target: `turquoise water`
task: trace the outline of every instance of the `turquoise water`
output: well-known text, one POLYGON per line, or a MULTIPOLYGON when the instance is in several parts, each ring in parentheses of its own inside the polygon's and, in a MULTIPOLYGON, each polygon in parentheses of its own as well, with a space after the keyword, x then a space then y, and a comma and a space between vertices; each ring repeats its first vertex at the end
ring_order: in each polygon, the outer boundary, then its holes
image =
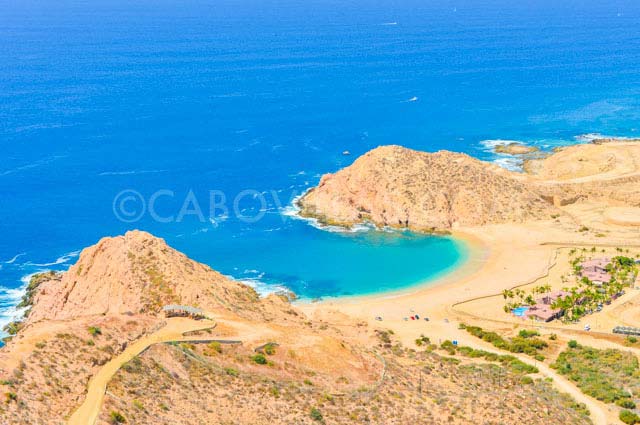
POLYGON ((261 247, 262 255, 247 261, 254 265, 252 269, 234 270, 233 275, 257 284, 259 289, 266 289, 265 285, 283 285, 303 298, 312 299, 317 297, 373 294, 393 290, 401 290, 440 276, 464 263, 469 254, 469 247, 463 242, 447 237, 431 237, 405 232, 380 232, 330 233, 321 237, 314 236, 317 229, 297 230, 302 235, 291 235, 286 231, 277 233, 273 238, 265 238, 261 247), (269 248, 280 244, 294 244, 298 247, 286 250, 269 248), (287 265, 278 270, 272 265, 287 265))
MULTIPOLYGON (((460 151, 513 168, 518 162, 490 151, 495 139, 520 140, 546 148, 590 139, 590 133, 637 136, 640 112, 640 1, 452 1, 218 0, 149 1, 9 0, 0 4, 0 321, 9 319, 27 274, 50 268, 64 269, 76 259, 77 251, 103 237, 140 227, 166 239, 172 246, 230 276, 249 281, 263 291, 287 287, 308 298, 404 288, 457 266, 464 258, 461 246, 449 239, 369 234, 335 234, 282 214, 291 199, 319 182, 321 174, 349 165, 355 157, 379 145, 394 143, 429 151, 444 149, 460 151), (148 207, 158 192, 155 218, 147 210, 136 220, 123 220, 114 213, 114 200, 126 189, 140 194, 148 207), (209 208, 211 191, 225 193, 227 210, 209 208), (240 199, 235 213, 232 202, 245 190, 254 191, 240 199), (241 214, 256 215, 265 214, 257 221, 242 220, 241 214), (178 217, 185 201, 191 213, 178 217)), ((136 214, 135 202, 126 201, 124 212, 136 214)))

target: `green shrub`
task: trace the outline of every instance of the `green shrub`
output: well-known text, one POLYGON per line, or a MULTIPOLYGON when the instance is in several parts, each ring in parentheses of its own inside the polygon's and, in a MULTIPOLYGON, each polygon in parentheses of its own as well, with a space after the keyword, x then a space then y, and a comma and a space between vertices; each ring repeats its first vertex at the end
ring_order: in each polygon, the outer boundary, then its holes
POLYGON ((265 356, 262 354, 258 353, 251 357, 251 359, 254 363, 258 364, 263 365, 267 364, 267 360, 265 356))
POLYGON ((18 321, 14 321, 9 323, 3 327, 3 330, 10 335, 16 335, 19 331, 24 325, 23 322, 18 321))
POLYGON ((631 425, 640 423, 640 416, 628 410, 622 410, 619 415, 620 420, 626 424, 630 424, 631 425))
POLYGON ((236 377, 240 374, 239 373, 236 369, 232 368, 226 368, 224 369, 226 374, 232 376, 236 377))
POLYGON ((466 346, 454 346, 450 341, 446 341, 442 344, 445 349, 451 349, 458 352, 464 356, 475 358, 484 358, 489 361, 497 361, 509 368, 512 372, 520 374, 538 373, 539 371, 537 368, 521 361, 512 355, 500 355, 482 350, 476 349, 466 346))
POLYGON ((620 399, 616 401, 616 403, 617 405, 623 408, 630 409, 634 409, 636 408, 636 404, 632 400, 626 399, 620 399))
POLYGON ((310 416, 313 420, 318 421, 323 421, 323 417, 320 411, 320 410, 315 407, 313 408, 312 408, 310 412, 310 416))
POLYGON ((126 423, 126 418, 120 413, 116 411, 111 411, 110 416, 110 422, 115 425, 118 424, 126 423))
POLYGON ((496 333, 491 331, 486 331, 479 327, 475 326, 470 326, 464 325, 464 329, 469 333, 485 341, 490 343, 497 348, 515 353, 524 353, 534 357, 539 350, 549 347, 547 342, 537 337, 540 334, 536 331, 521 330, 518 335, 510 340, 505 339, 496 333))
POLYGON ((538 331, 534 330, 528 331, 530 330, 527 330, 523 329, 519 331, 519 336, 523 338, 528 338, 540 335, 538 331))
POLYGON ((222 346, 220 342, 216 341, 212 341, 206 346, 212 350, 217 353, 222 353, 222 346))
POLYGON ((16 401, 17 399, 17 394, 13 392, 8 392, 5 394, 6 398, 6 402, 9 403, 12 401, 16 401))
POLYGON ((95 336, 100 335, 102 334, 101 330, 99 327, 91 326, 87 329, 90 334, 91 335, 95 337, 95 336))
POLYGON ((454 344, 449 340, 445 340, 441 345, 441 349, 445 350, 451 355, 455 355, 456 352, 456 348, 454 344))
POLYGON ((428 345, 430 344, 430 339, 427 337, 423 335, 419 335, 421 336, 415 340, 415 343, 417 346, 428 345))
POLYGON ((533 380, 530 376, 523 376, 520 381, 521 383, 525 385, 529 385, 533 384, 534 381, 533 380))
POLYGON ((578 347, 578 344, 576 340, 570 340, 568 343, 568 347, 574 349, 578 347))
POLYGON ((273 343, 269 343, 265 345, 263 349, 265 354, 270 355, 274 355, 276 352, 276 345, 273 343))

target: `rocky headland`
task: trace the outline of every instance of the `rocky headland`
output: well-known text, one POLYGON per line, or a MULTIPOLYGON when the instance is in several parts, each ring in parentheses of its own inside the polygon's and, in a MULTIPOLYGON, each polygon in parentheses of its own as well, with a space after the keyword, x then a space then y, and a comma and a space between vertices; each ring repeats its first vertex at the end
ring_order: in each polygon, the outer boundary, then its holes
POLYGON ((313 217, 325 223, 349 226, 362 222, 369 222, 379 226, 407 228, 418 231, 444 232, 463 227, 480 226, 491 224, 518 223, 556 219, 566 213, 561 207, 581 201, 590 200, 609 204, 637 206, 640 201, 640 145, 627 141, 570 146, 546 157, 526 162, 526 173, 512 172, 463 154, 443 151, 433 153, 421 152, 398 146, 385 146, 374 149, 360 157, 351 165, 335 173, 324 175, 317 186, 306 193, 298 202, 302 216, 313 217))

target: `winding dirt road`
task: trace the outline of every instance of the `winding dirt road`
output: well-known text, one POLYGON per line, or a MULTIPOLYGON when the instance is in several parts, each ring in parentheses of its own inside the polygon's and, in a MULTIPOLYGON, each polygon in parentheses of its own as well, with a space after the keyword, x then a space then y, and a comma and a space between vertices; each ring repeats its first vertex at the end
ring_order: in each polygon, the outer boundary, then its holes
POLYGON ((90 379, 85 400, 82 404, 72 415, 68 421, 68 425, 92 425, 96 423, 104 398, 107 385, 112 378, 123 365, 141 353, 151 345, 164 342, 187 340, 193 340, 198 338, 184 336, 185 333, 214 328, 216 323, 210 320, 197 321, 185 318, 169 318, 166 325, 157 331, 133 342, 120 354, 108 362, 90 379))

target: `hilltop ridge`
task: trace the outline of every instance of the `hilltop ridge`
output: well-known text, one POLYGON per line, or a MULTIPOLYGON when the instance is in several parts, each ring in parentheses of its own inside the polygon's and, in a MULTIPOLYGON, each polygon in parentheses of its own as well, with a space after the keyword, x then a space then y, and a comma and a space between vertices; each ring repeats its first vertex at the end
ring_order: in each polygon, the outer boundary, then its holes
POLYGON ((312 189, 299 200, 302 216, 318 217, 322 221, 348 225, 367 220, 381 226, 404 227, 420 230, 448 230, 456 227, 508 222, 520 222, 532 219, 547 219, 553 214, 559 213, 553 205, 530 186, 522 176, 464 154, 445 151, 430 153, 417 151, 398 146, 393 145, 378 147, 361 156, 351 165, 333 174, 325 174, 317 187, 312 189))
POLYGON ((211 310, 219 308, 229 308, 247 313, 258 309, 259 297, 252 288, 230 279, 203 264, 195 262, 167 245, 165 241, 142 231, 129 231, 125 235, 101 239, 97 244, 82 251, 76 264, 61 276, 52 275, 50 279, 42 278, 33 297, 33 306, 26 320, 31 323, 46 319, 60 320, 95 315, 120 314, 157 314, 166 304, 185 304, 211 310))

